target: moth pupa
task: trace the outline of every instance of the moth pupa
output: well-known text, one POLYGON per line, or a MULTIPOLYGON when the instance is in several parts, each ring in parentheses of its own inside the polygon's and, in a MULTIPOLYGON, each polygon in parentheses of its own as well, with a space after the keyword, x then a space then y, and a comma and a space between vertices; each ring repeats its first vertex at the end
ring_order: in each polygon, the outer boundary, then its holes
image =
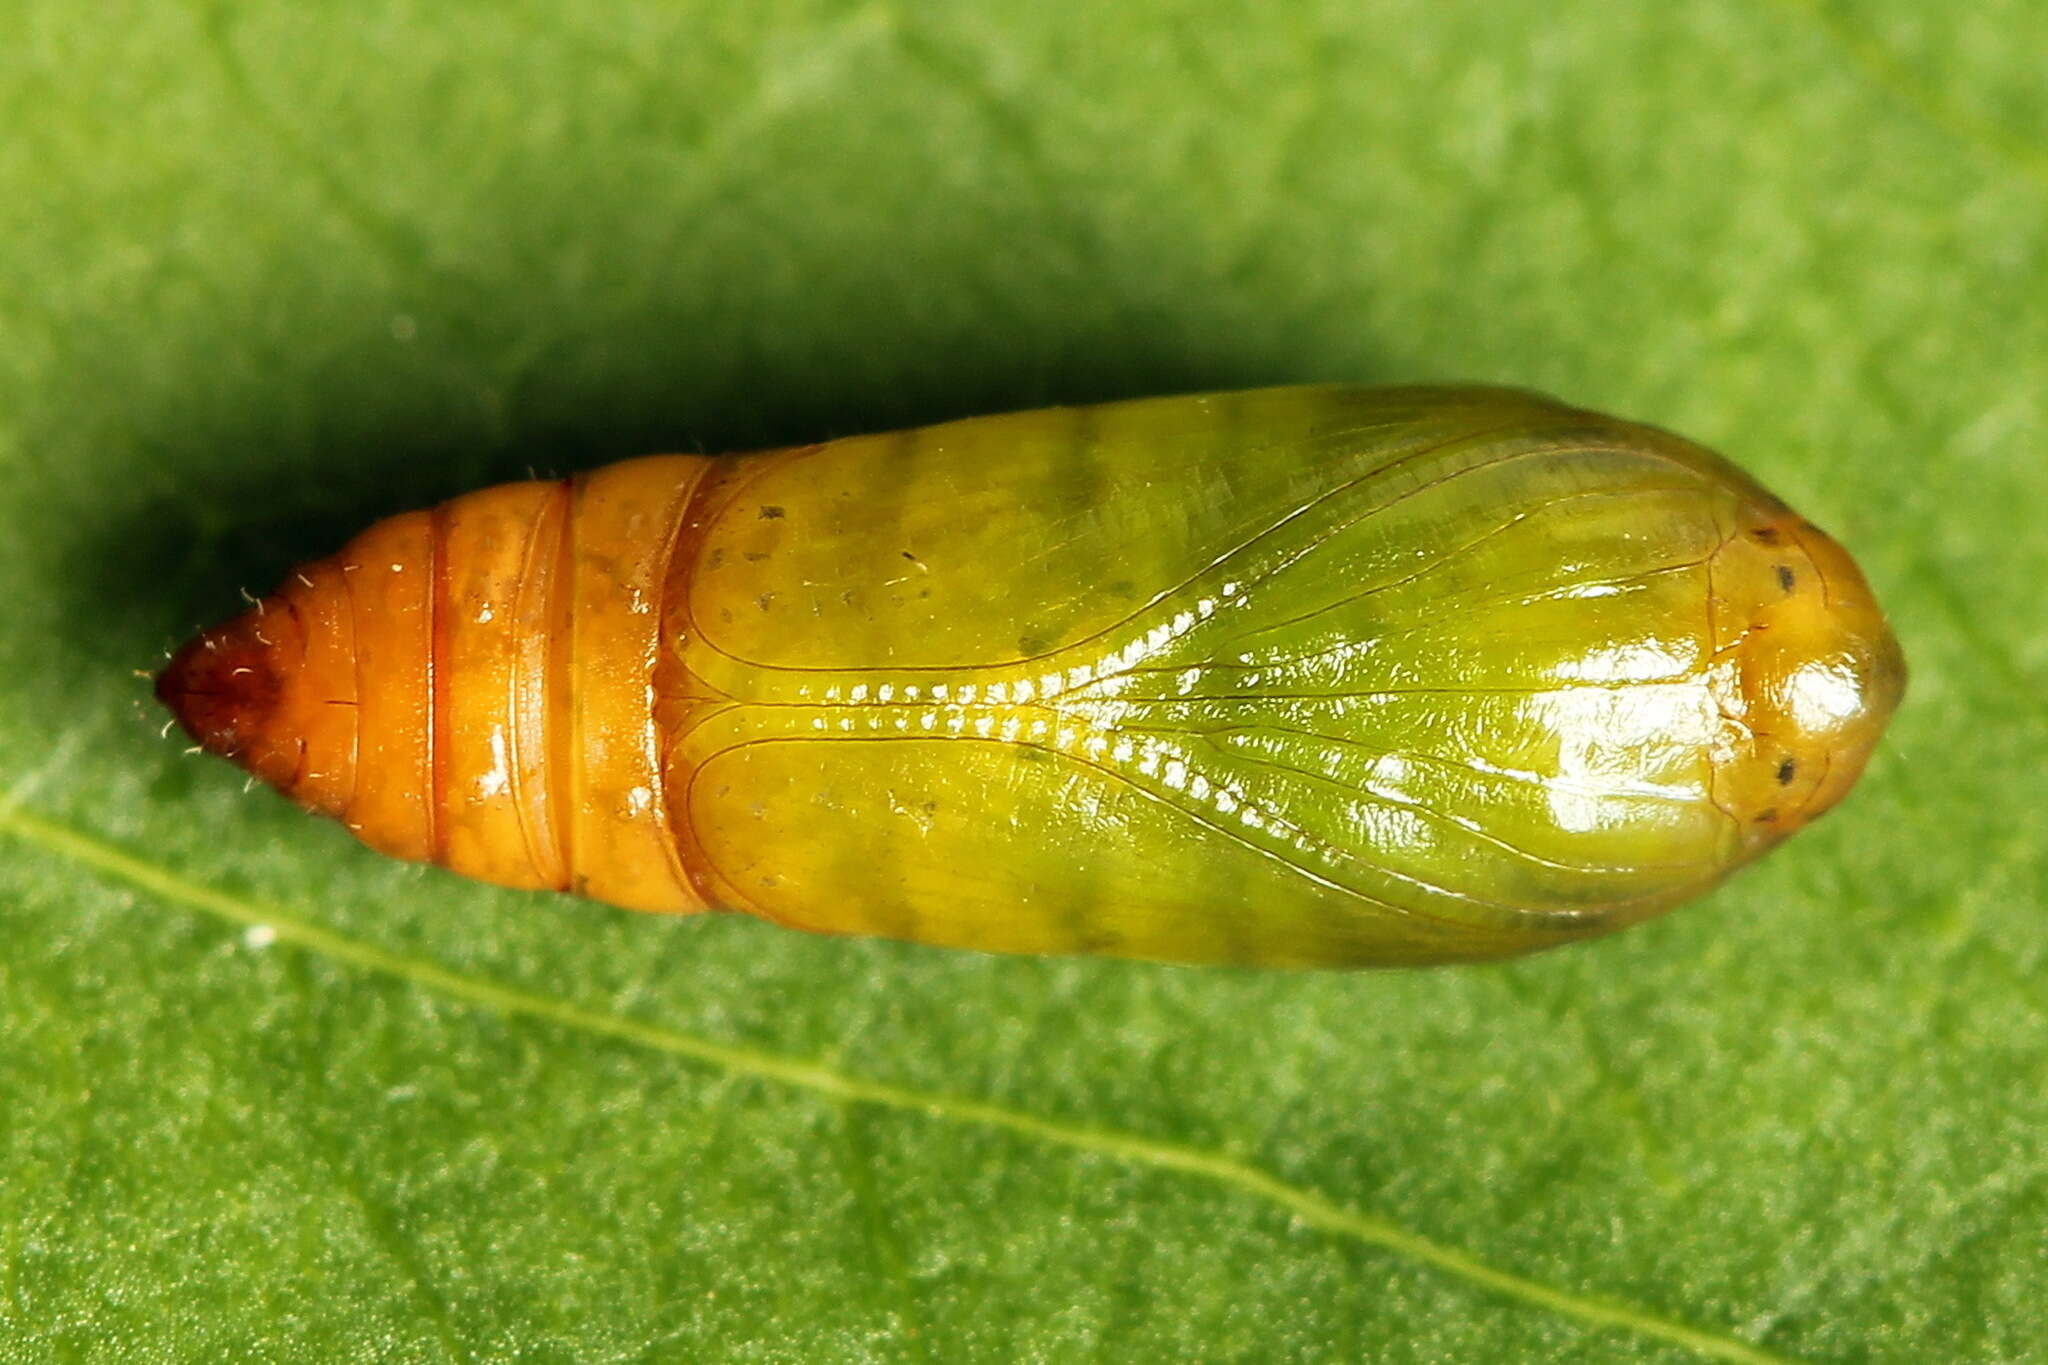
POLYGON ((1343 966, 1493 959, 1609 932, 1696 897, 1842 799, 1863 769, 1905 686, 1903 657, 1860 571, 1841 547, 1724 459, 1679 437, 1512 389, 1319 385, 1023 412, 746 455, 633 459, 565 480, 503 484, 374 524, 332 557, 307 563, 253 611, 198 636, 161 673, 156 690, 195 739, 380 850, 504 885, 569 891, 638 910, 741 910, 787 926, 1006 952, 1103 954, 1205 963, 1343 966))

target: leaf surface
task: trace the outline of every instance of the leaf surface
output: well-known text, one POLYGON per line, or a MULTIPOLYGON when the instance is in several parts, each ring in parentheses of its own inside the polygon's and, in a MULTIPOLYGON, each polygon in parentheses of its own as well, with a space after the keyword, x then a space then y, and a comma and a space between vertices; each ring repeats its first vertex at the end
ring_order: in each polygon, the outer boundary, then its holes
POLYGON ((2045 961, 2048 535, 2029 512, 2048 498, 2048 138, 2039 19, 2018 0, 1940 13, 1902 1, 1764 0, 1709 6, 1167 3, 931 7, 874 3, 73 4, 28 0, 0 25, 0 1225, 0 1361, 1630 1360, 2019 1361, 2048 1339, 2045 961), (1865 785, 1839 811, 1702 904, 1607 941, 1497 967, 1410 974, 1285 974, 995 958, 790 934, 732 917, 667 921, 494 891, 384 861, 160 736, 137 669, 373 518, 484 483, 663 449, 744 449, 1054 402, 1311 380, 1510 382, 1673 428, 1726 452, 1853 549, 1891 613, 1915 676, 1865 785))

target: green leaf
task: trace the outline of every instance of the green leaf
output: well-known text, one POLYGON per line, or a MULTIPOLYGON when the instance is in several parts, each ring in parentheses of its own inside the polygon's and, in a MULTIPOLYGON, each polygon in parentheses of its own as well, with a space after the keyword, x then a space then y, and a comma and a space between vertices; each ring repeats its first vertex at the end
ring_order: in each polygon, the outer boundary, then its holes
POLYGON ((1626 1360, 2017 1361, 2047 1340, 2047 829, 2037 811, 2048 751, 2048 537, 2030 511, 2048 498, 2048 89, 2035 7, 2011 0, 1940 12, 1901 0, 1632 7, 1479 3, 767 3, 22 4, 0 20, 0 1118, 0 1361, 1626 1360), (1890 610, 1914 671, 1909 698, 1864 786, 1837 812, 1706 902, 1614 939, 1500 967, 1405 974, 1289 974, 1008 959, 795 935, 733 917, 663 920, 490 890, 382 860, 159 735, 143 677, 164 648, 376 517, 489 481, 662 449, 738 449, 1059 401, 1311 379, 1517 382, 1676 429, 1726 452, 1851 546, 1890 610))

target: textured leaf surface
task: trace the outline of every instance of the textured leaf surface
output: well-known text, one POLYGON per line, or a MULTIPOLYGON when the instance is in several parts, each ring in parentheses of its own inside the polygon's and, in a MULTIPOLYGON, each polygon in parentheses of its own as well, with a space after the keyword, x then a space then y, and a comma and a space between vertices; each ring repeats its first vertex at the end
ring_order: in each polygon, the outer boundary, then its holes
POLYGON ((1586 4, 846 4, 30 4, 0 30, 0 1096, 0 1360, 1691 1360, 2026 1360, 2048 1336, 2044 831, 2036 791, 2048 757, 2044 405, 2048 405, 2048 39, 2032 6, 1782 0, 1629 10, 1586 4), (490 891, 388 863, 159 738, 141 679, 164 646, 378 515, 491 480, 665 448, 741 448, 1066 400, 1313 379, 1512 381, 1678 429, 1735 457, 1854 549, 1892 613, 1915 676, 1885 753, 1844 809, 1703 904, 1614 940, 1502 967, 1414 975, 1286 975, 1017 960, 799 937, 741 920, 663 921, 490 891))

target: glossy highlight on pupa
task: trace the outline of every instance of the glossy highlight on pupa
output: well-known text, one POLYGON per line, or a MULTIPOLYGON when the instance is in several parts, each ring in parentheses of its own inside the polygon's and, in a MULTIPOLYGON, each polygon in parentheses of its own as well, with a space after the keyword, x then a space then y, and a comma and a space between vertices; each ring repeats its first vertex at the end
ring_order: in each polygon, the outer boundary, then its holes
POLYGON ((1411 965, 1509 956, 1608 932, 1694 898, 1844 797, 1902 696, 1904 660, 1848 553, 1727 461, 1671 434, 1505 388, 1275 388, 1035 411, 737 456, 649 456, 566 480, 502 485, 375 524, 334 556, 305 565, 254 610, 191 641, 157 680, 157 692, 196 739, 382 850, 506 885, 567 890, 638 910, 740 910, 791 927, 998 951, 1290 966, 1411 965))

